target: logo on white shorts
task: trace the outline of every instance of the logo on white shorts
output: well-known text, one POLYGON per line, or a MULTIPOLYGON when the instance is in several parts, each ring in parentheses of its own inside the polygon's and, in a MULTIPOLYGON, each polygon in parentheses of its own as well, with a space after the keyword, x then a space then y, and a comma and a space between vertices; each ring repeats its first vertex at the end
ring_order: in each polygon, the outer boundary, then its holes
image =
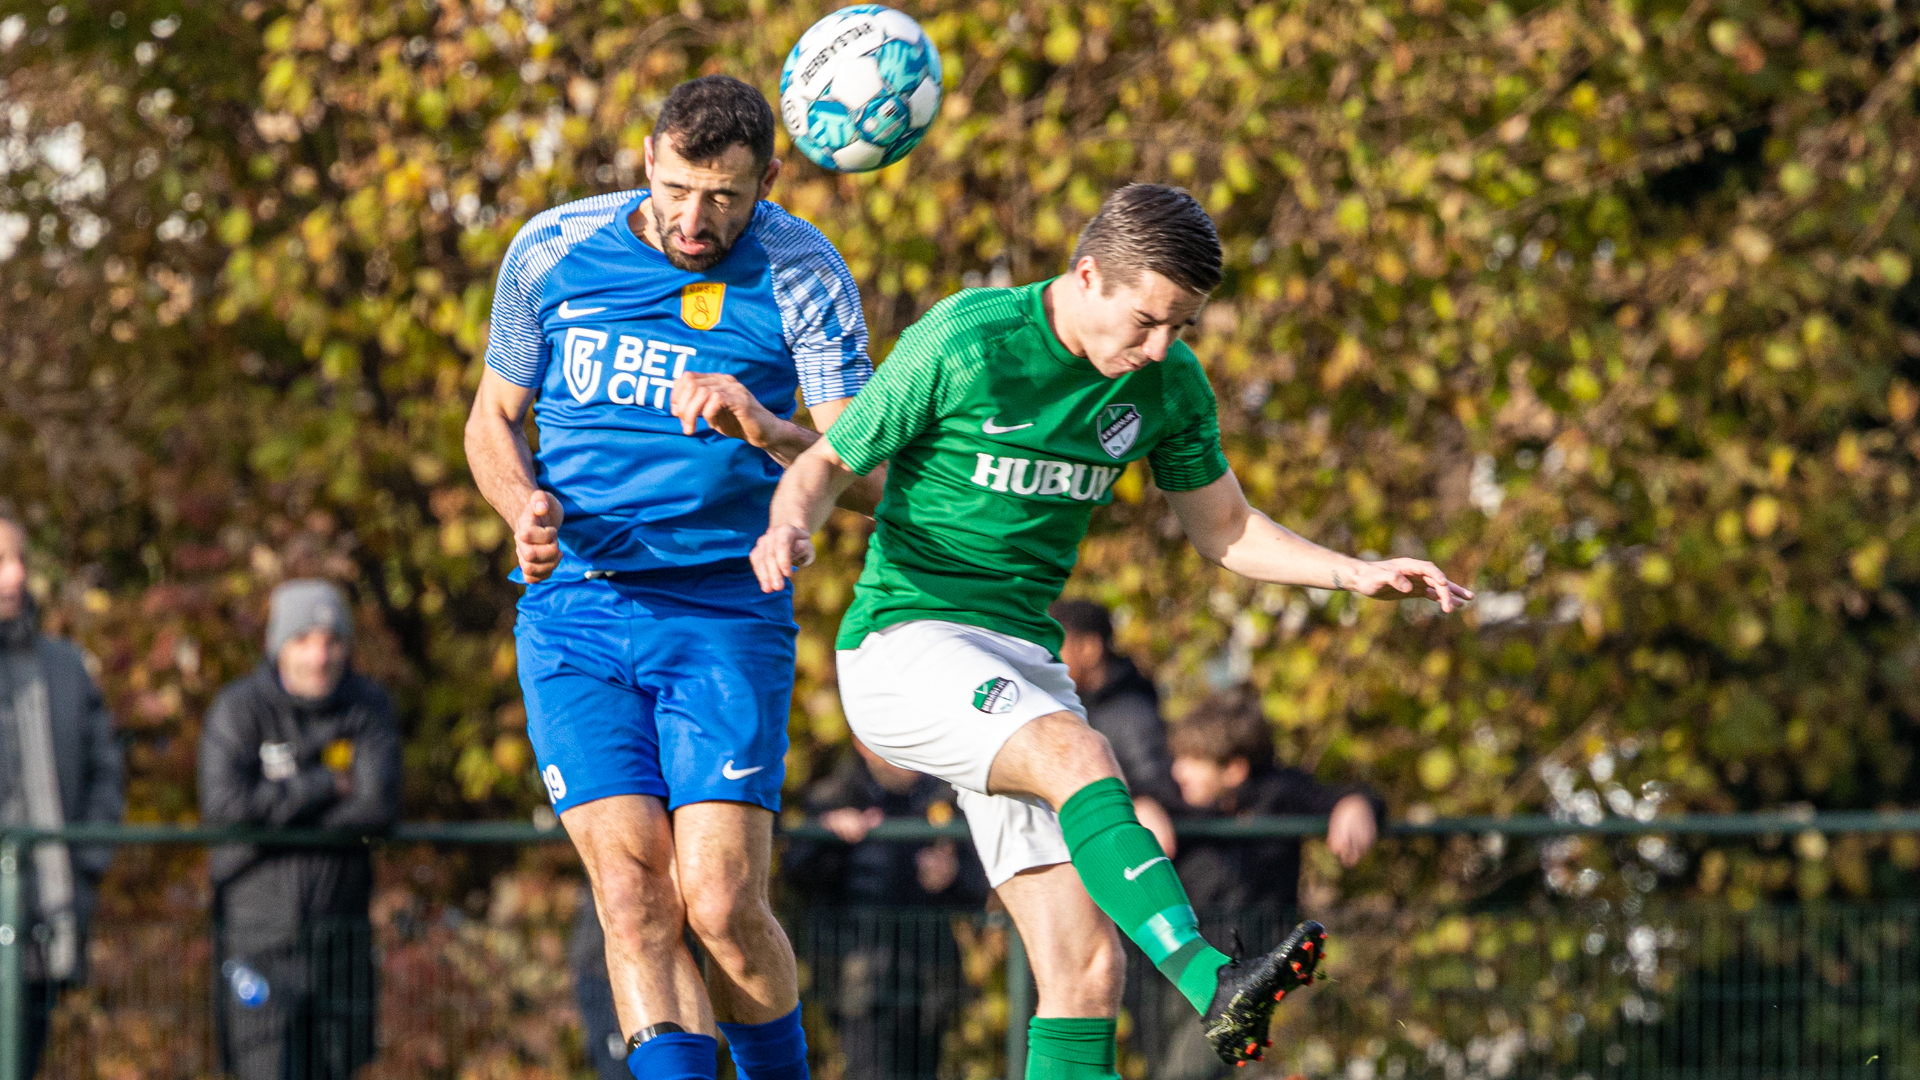
POLYGON ((1156 863, 1169 861, 1164 855, 1149 860, 1135 867, 1125 869, 1122 874, 1128 882, 1135 880, 1148 869, 1156 863))
POLYGON ((1010 711, 1018 701, 1019 692, 1017 684, 1005 677, 995 677, 979 685, 973 693, 973 702, 975 709, 991 715, 1003 714, 1010 711))
POLYGON ((738 780, 761 771, 766 767, 760 766, 736 770, 732 758, 724 763, 721 771, 724 777, 729 780, 738 780))
POLYGON ((542 773, 542 778, 550 796, 550 801, 557 802, 565 797, 567 790, 567 786, 557 765, 549 764, 542 773))

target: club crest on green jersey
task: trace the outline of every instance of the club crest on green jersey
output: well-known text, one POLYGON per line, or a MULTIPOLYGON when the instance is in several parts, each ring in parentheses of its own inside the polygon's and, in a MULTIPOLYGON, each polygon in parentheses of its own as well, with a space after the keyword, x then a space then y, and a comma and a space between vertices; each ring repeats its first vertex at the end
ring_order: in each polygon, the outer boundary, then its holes
POLYGON ((1010 679, 1003 677, 995 677, 984 682, 975 689, 973 696, 974 707, 980 711, 992 715, 1004 714, 1010 711, 1016 703, 1019 695, 1018 686, 1010 679))
POLYGON ((1110 456, 1117 459, 1123 456, 1135 443, 1143 426, 1143 417, 1137 408, 1130 404, 1115 404, 1104 407, 1098 415, 1096 427, 1101 446, 1110 456))

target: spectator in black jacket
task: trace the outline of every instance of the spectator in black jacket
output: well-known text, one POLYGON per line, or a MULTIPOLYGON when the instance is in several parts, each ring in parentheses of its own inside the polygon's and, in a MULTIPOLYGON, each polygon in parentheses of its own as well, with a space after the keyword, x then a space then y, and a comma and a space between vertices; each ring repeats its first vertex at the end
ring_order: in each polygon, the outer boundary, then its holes
MULTIPOLYGON (((122 756, 104 700, 73 644, 40 634, 37 609, 27 588, 26 536, 19 524, 0 516, 0 824, 48 828, 80 823, 115 823, 121 819, 124 797, 122 756)), ((111 860, 112 848, 45 843, 34 847, 22 878, 30 921, 23 958, 28 994, 21 1076, 36 1074, 45 1043, 50 1012, 61 991, 85 981, 87 938, 100 880, 111 860)))
MULTIPOLYGON (((201 739, 198 767, 202 819, 206 824, 301 829, 379 829, 399 818, 400 732, 389 697, 376 683, 348 669, 353 626, 344 595, 328 581, 302 580, 282 584, 272 595, 265 662, 220 693, 208 714, 201 739)), ((221 998, 222 1054, 226 1071, 242 1080, 343 1080, 373 1056, 376 996, 369 915, 373 871, 366 847, 300 847, 269 844, 223 845, 212 856, 221 998)))
MULTIPOLYGON (((1251 695, 1241 693, 1210 696, 1172 731, 1173 771, 1189 815, 1218 817, 1329 815, 1328 845, 1346 866, 1354 866, 1373 844, 1385 808, 1364 786, 1326 787, 1302 769, 1277 765, 1268 721, 1251 695)), ((1293 837, 1268 840, 1188 839, 1175 864, 1197 909, 1261 910, 1287 916, 1297 903, 1301 842, 1293 837)))
POLYGON ((1066 664, 1090 725, 1107 738, 1134 799, 1135 811, 1142 825, 1150 830, 1170 857, 1177 851, 1170 812, 1180 805, 1180 796, 1171 776, 1166 734, 1157 688, 1129 658, 1114 651, 1111 615, 1100 603, 1078 599, 1056 601, 1048 611, 1065 631, 1058 657, 1066 664))
POLYGON ((958 948, 950 932, 927 933, 925 916, 901 912, 901 908, 977 910, 989 892, 985 873, 971 844, 944 840, 929 842, 866 841, 867 833, 888 817, 951 821, 955 794, 946 782, 888 764, 855 739, 853 750, 811 788, 807 801, 809 817, 836 835, 841 842, 793 841, 782 856, 783 877, 801 902, 818 909, 802 913, 798 941, 802 955, 818 956, 817 990, 833 1009, 846 1080, 935 1080, 944 1033, 959 1015, 960 986, 939 976, 960 964, 958 948))
MULTIPOLYGON (((1328 787, 1304 770, 1276 765, 1270 726, 1253 694, 1240 692, 1210 696, 1171 730, 1172 770, 1190 817, 1329 815, 1328 847, 1347 866, 1355 865, 1375 841, 1385 806, 1362 785, 1328 787)), ((1210 934, 1232 930, 1254 956, 1273 946, 1296 919, 1301 842, 1293 838, 1254 840, 1188 837, 1174 863, 1210 934)), ((1164 1029, 1161 1058, 1153 1068, 1153 1080, 1204 1080, 1232 1075, 1197 1033, 1183 1002, 1175 999, 1157 1011, 1164 1029)))

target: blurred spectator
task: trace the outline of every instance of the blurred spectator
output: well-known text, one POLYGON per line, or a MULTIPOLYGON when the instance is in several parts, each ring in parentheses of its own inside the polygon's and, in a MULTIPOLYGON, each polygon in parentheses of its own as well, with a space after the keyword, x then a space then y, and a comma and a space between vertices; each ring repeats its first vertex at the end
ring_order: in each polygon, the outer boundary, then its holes
MULTIPOLYGON (((1251 693, 1239 692, 1210 696, 1171 731, 1172 773, 1183 796, 1185 814, 1198 817, 1241 817, 1287 815, 1329 815, 1328 845, 1346 866, 1355 865, 1374 843, 1385 806, 1363 786, 1326 787, 1303 769, 1277 766, 1269 722, 1251 693)), ((1188 837, 1174 863, 1202 919, 1240 936, 1250 956, 1272 947, 1297 918, 1301 841, 1293 838, 1250 840, 1188 837)), ((1153 1071, 1154 1080, 1200 1080, 1231 1075, 1201 1037, 1185 1001, 1175 996, 1160 1009, 1164 1050, 1153 1071)))
MULTIPOLYGON (((348 668, 353 630, 346 599, 335 585, 321 580, 296 580, 280 585, 273 593, 263 665, 221 691, 207 716, 199 748, 199 792, 204 823, 275 828, 368 829, 389 827, 400 815, 400 733, 389 697, 378 685, 348 668)), ((369 913, 373 871, 366 847, 299 847, 268 844, 233 844, 215 849, 211 862, 215 901, 222 1057, 226 1071, 242 1080, 343 1080, 374 1055, 376 991, 369 913)))
POLYGON ((596 1075, 602 1080, 633 1080, 626 1063, 628 1048, 617 1018, 605 953, 605 936, 590 887, 583 883, 580 888, 569 943, 569 962, 577 1006, 581 1019, 586 1053, 596 1075))
MULTIPOLYGON (((1233 693, 1211 696, 1172 730, 1173 772, 1188 813, 1200 816, 1330 815, 1328 845, 1346 866, 1355 865, 1373 844, 1385 806, 1360 784, 1328 788, 1302 769, 1277 766, 1269 723, 1251 694, 1233 693)), ((1288 916, 1297 904, 1301 843, 1297 838, 1283 838, 1253 842, 1225 839, 1189 839, 1175 864, 1197 908, 1261 909, 1288 916)))
MULTIPOLYGON (((0 516, 0 824, 55 829, 71 823, 117 823, 121 818, 124 798, 122 757, 111 716, 75 645, 40 633, 36 606, 27 588, 26 535, 16 522, 0 516)), ((85 981, 87 937, 99 882, 111 859, 112 848, 45 843, 36 846, 22 884, 32 923, 23 957, 28 990, 22 1076, 35 1075, 45 1044, 50 1013, 61 991, 85 981)))
POLYGON ((1088 600, 1059 600, 1048 611, 1066 632, 1058 656, 1067 666, 1091 726, 1108 739, 1134 798, 1135 811, 1142 825, 1150 830, 1170 857, 1177 852, 1170 811, 1180 805, 1180 796, 1171 776, 1165 729, 1157 689, 1129 658, 1114 652, 1112 620, 1106 607, 1088 600))
POLYGON ((863 842, 870 831, 887 817, 951 820, 954 792, 937 778, 891 766, 854 739, 854 750, 814 785, 807 800, 808 816, 845 842, 791 841, 782 859, 784 877, 803 903, 821 910, 800 914, 799 954, 819 958, 818 990, 834 1013, 846 1080, 935 1080, 943 1036, 958 1015, 962 990, 953 976, 961 959, 951 933, 899 932, 925 929, 925 920, 902 914, 898 908, 978 909, 990 890, 973 845, 944 840, 929 842, 863 842))

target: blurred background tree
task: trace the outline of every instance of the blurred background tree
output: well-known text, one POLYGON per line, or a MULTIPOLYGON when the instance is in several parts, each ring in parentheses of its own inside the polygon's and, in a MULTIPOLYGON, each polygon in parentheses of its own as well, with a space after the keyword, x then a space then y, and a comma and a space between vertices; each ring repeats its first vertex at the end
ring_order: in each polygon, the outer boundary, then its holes
MULTIPOLYGON (((1571 816, 1916 802, 1920 554, 1914 507, 1920 285, 1913 283, 1917 12, 1881 0, 1561 0, 935 2, 912 6, 946 56, 945 112, 921 150, 877 175, 829 176, 791 155, 775 196, 838 242, 863 288, 878 357, 917 314, 962 285, 1027 281, 1055 272, 1104 194, 1130 179, 1186 184, 1220 221, 1230 272, 1192 341, 1214 378, 1231 456, 1255 503, 1311 538, 1360 553, 1427 555, 1482 592, 1466 616, 1244 583, 1200 563, 1139 471, 1100 517, 1072 589, 1116 606, 1123 646, 1156 664, 1178 707, 1211 684, 1245 680, 1260 688, 1289 761, 1375 783, 1404 815, 1550 811, 1571 816)), ((130 742, 135 817, 186 820, 198 718, 212 691, 256 662, 267 590, 286 575, 325 573, 352 585, 364 631, 359 663, 397 689, 409 727, 407 812, 415 817, 520 815, 539 800, 514 674, 507 532, 471 487, 460 448, 498 260, 516 229, 540 208, 640 183, 640 144, 667 89, 693 74, 728 71, 773 91, 781 58, 823 6, 748 0, 320 0, 314 3, 0 0, 0 498, 30 524, 53 621, 91 647, 130 742)), ((1341 883, 1348 892, 1455 901, 1529 891, 1642 891, 1666 880, 1745 903, 1771 893, 1862 895, 1911 883, 1920 844, 1853 841, 1714 852, 1578 842, 1512 849, 1400 843, 1341 883)), ((833 685, 831 637, 858 566, 866 530, 844 515, 829 526, 828 559, 799 579, 802 645, 788 783, 798 787, 846 733, 833 685)))

